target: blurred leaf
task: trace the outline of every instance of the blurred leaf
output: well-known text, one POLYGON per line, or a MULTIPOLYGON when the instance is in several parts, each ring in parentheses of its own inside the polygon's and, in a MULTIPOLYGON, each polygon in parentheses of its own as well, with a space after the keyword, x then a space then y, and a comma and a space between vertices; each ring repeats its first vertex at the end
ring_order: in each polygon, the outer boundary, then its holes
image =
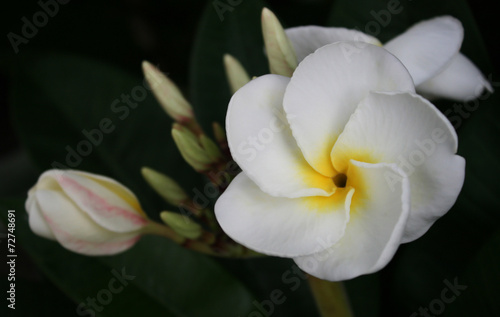
POLYGON ((498 300, 500 297, 500 291, 497 284, 500 280, 500 273, 499 269, 500 265, 500 231, 497 231, 484 245, 468 266, 466 272, 459 279, 461 284, 468 286, 457 299, 457 301, 450 304, 450 309, 447 308, 445 316, 456 316, 459 314, 466 316, 496 316, 500 315, 500 304, 498 300))
POLYGON ((171 122, 161 109, 148 89, 144 88, 144 81, 119 70, 98 62, 78 57, 59 54, 40 54, 23 58, 14 91, 13 102, 14 118, 17 124, 18 133, 38 167, 43 170, 52 168, 54 161, 70 168, 90 171, 112 177, 123 183, 139 196, 141 202, 149 213, 159 211, 165 208, 163 201, 153 192, 142 178, 140 171, 141 166, 150 166, 171 176, 188 188, 193 188, 200 183, 200 179, 182 159, 170 136, 171 122))
MULTIPOLYGON (((70 252, 56 243, 34 235, 29 228, 26 214, 21 201, 1 201, 2 210, 1 217, 3 223, 8 224, 6 209, 15 209, 15 228, 16 244, 22 244, 24 249, 45 274, 76 303, 87 303, 87 297, 100 299, 99 291, 109 289, 109 283, 117 274, 130 276, 123 285, 123 290, 114 294, 109 304, 102 304, 98 299, 97 304, 104 308, 98 316, 138 316, 147 311, 149 316, 223 316, 229 310, 236 315, 249 312, 252 298, 247 290, 210 259, 202 255, 182 249, 163 238, 146 236, 130 250, 119 255, 103 257, 87 257, 70 252)), ((107 302, 107 296, 102 297, 107 302)), ((79 307, 75 304, 75 311, 79 307)), ((23 303, 22 298, 18 305, 23 303)))
POLYGON ((261 11, 264 5, 263 1, 239 1, 239 4, 233 7, 228 4, 232 10, 215 9, 216 3, 226 3, 226 1, 209 1, 199 26, 192 57, 190 78, 191 98, 197 117, 201 120, 204 127, 209 131, 211 122, 216 121, 224 125, 227 106, 231 96, 223 65, 223 55, 229 53, 238 59, 246 69, 250 76, 257 76, 268 73, 267 61, 265 57, 260 22, 261 11))

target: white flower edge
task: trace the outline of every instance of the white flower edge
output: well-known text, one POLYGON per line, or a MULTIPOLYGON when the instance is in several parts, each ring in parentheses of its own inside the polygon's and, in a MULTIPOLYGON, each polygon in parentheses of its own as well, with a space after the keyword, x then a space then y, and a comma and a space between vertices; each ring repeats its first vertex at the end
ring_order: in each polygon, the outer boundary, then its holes
MULTIPOLYGON (((460 21, 450 16, 441 16, 431 19, 422 21, 414 25, 406 31, 388 42, 384 47, 400 59, 410 72, 417 88, 417 92, 427 97, 438 98, 445 98, 460 101, 467 101, 479 97, 484 90, 493 91, 491 86, 476 66, 459 51, 463 40, 463 28, 460 21)), ((299 62, 309 54, 329 43, 348 40, 377 44, 378 40, 357 30, 350 30, 334 27, 302 26, 286 29, 285 31, 297 52, 299 62)))

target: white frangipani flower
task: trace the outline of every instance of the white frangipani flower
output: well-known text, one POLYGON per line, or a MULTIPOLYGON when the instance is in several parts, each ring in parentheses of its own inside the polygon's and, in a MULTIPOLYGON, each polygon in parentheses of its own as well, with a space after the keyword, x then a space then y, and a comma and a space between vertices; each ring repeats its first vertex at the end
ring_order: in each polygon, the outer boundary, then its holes
MULTIPOLYGON (((400 59, 411 74, 418 93, 427 97, 438 98, 446 98, 461 101, 465 101, 477 98, 485 88, 492 92, 492 87, 479 70, 467 57, 460 53, 460 49, 463 39, 463 28, 460 21, 450 16, 441 16, 415 24, 405 32, 384 44, 383 47, 400 59)), ((293 46, 299 62, 308 55, 322 46, 339 41, 358 41, 378 45, 382 45, 377 39, 359 31, 333 27, 303 26, 290 28, 285 31, 293 46)), ((355 52, 358 46, 354 45, 352 51, 355 52)))
POLYGON ((355 42, 339 42, 322 47, 301 62, 291 78, 271 74, 254 79, 235 93, 230 101, 226 121, 228 142, 233 157, 242 170, 218 200, 215 207, 216 216, 224 231, 236 241, 261 253, 292 258, 305 271, 320 278, 334 281, 348 279, 379 270, 388 263, 401 243, 412 241, 425 233, 433 222, 448 211, 454 203, 463 184, 465 160, 457 155, 457 136, 447 119, 429 102, 416 94, 411 76, 399 60, 382 48, 368 44, 346 60, 344 47, 355 42))

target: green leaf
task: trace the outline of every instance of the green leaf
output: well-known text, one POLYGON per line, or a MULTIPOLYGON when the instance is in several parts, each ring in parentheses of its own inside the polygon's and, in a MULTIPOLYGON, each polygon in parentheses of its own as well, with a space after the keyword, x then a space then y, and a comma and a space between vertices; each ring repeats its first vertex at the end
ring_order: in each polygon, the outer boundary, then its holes
POLYGON ((500 266, 500 231, 497 231, 484 245, 468 266, 464 274, 459 277, 460 284, 468 287, 460 293, 454 302, 450 303, 449 307, 446 307, 445 316, 455 316, 459 315, 468 316, 498 316, 500 313, 500 304, 498 300, 500 293, 498 286, 500 279, 500 272, 498 269, 500 266))
POLYGON ((69 168, 89 171, 113 177, 127 186, 139 196, 141 202, 150 215, 165 209, 164 203, 149 187, 143 179, 140 173, 141 166, 149 166, 170 175, 187 188, 199 187, 200 179, 182 159, 177 150, 170 135, 171 122, 145 86, 144 81, 120 70, 98 62, 74 56, 58 54, 39 54, 24 58, 19 70, 13 98, 13 111, 19 135, 34 161, 41 170, 51 169, 56 163, 69 168))
POLYGON ((260 23, 261 10, 264 6, 263 1, 241 1, 234 7, 229 5, 232 10, 224 11, 220 8, 216 9, 220 2, 226 3, 226 1, 207 2, 207 6, 200 23, 192 56, 190 77, 191 99, 197 116, 201 121, 206 130, 210 131, 210 124, 215 121, 224 124, 227 106, 231 96, 223 65, 223 55, 229 53, 238 59, 251 76, 257 76, 268 73, 267 61, 264 54, 264 47, 260 23))
MULTIPOLYGON (((226 273, 212 260, 200 254, 185 250, 163 238, 148 236, 142 238, 139 243, 130 250, 119 255, 102 257, 89 257, 76 254, 65 249, 55 242, 44 239, 33 234, 29 228, 22 201, 9 200, 0 202, 2 208, 1 219, 4 224, 8 224, 7 209, 15 209, 15 226, 16 248, 21 246, 51 281, 67 294, 75 303, 75 312, 81 303, 88 303, 87 297, 97 298, 97 307, 103 308, 98 316, 139 316, 146 310, 149 316, 224 316, 229 306, 235 315, 247 313, 250 309, 252 297, 248 290, 226 273), (110 290, 110 282, 115 289, 121 289, 112 295, 111 301, 103 294, 110 290), (118 276, 127 276, 121 285, 111 280, 119 280, 118 276)), ((18 304, 24 304, 23 298, 18 304)), ((82 313, 86 308, 80 307, 82 313)))

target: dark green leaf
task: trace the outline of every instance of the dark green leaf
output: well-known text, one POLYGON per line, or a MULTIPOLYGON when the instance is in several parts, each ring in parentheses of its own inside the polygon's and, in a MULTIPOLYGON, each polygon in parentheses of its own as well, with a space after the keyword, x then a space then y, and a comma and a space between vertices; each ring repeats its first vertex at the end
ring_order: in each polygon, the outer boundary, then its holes
POLYGON ((238 59, 246 69, 250 76, 256 76, 268 73, 267 63, 264 53, 260 19, 261 11, 264 5, 262 1, 240 1, 239 4, 226 11, 218 7, 219 3, 226 3, 226 1, 207 2, 207 7, 201 21, 197 35, 192 57, 190 78, 191 98, 197 115, 202 121, 204 127, 209 130, 211 122, 216 121, 223 124, 225 120, 225 115, 230 97, 230 93, 223 66, 223 55, 229 53, 238 59))
POLYGON ((149 166, 161 171, 177 179, 188 188, 193 188, 200 183, 200 179, 182 159, 170 136, 171 122, 145 87, 142 79, 135 78, 124 72, 101 63, 78 57, 56 54, 41 54, 24 58, 14 93, 14 104, 13 111, 20 137, 37 165, 42 170, 51 169, 56 163, 71 168, 103 174, 114 178, 131 188, 139 197, 148 212, 153 215, 166 207, 141 177, 140 170, 141 166, 149 166))

